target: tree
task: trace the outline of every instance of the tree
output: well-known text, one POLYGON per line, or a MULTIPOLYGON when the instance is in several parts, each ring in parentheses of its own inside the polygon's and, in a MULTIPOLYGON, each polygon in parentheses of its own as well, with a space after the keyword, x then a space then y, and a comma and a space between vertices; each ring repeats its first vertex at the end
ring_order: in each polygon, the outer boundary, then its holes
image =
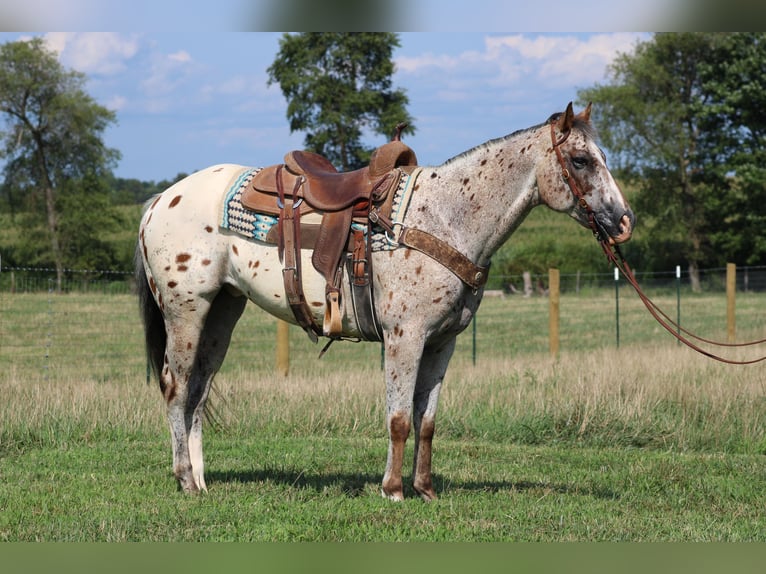
POLYGON ((711 56, 699 69, 705 91, 710 94, 709 104, 702 110, 704 121, 700 139, 709 159, 705 171, 712 188, 707 211, 716 215, 709 220, 709 239, 714 253, 721 254, 728 260, 750 265, 761 264, 766 260, 766 236, 763 232, 766 224, 766 114, 766 33, 732 33, 713 36, 714 50, 711 56))
POLYGON ((581 101, 593 101, 599 114, 595 119, 604 143, 617 160, 616 173, 640 188, 634 203, 640 216, 646 267, 676 263, 663 258, 680 256, 686 261, 693 289, 700 290, 699 268, 703 265, 717 265, 727 260, 755 264, 766 259, 766 242, 762 237, 764 219, 762 207, 766 198, 764 161, 766 126, 763 111, 766 100, 766 48, 763 34, 676 33, 655 35, 650 41, 639 43, 632 54, 621 54, 609 69, 610 83, 580 91, 581 101))
POLYGON ((605 146, 616 155, 616 170, 622 177, 636 182, 640 191, 634 201, 637 212, 643 215, 642 222, 650 247, 649 252, 667 252, 669 247, 686 260, 693 287, 699 289, 699 269, 703 256, 703 229, 705 218, 702 208, 701 189, 694 184, 693 174, 703 167, 697 149, 699 134, 699 111, 705 104, 698 68, 710 55, 710 43, 707 34, 685 34, 658 34, 650 41, 638 43, 633 54, 621 54, 610 68, 611 84, 582 90, 579 95, 581 100, 592 101, 599 112, 597 126, 605 146))
POLYGON ((391 33, 302 33, 284 35, 280 41, 280 49, 275 60, 268 69, 269 84, 277 82, 288 102, 287 114, 291 131, 306 131, 304 145, 310 150, 325 156, 344 171, 361 167, 368 163, 373 147, 365 147, 361 141, 365 129, 390 138, 399 122, 411 124, 412 120, 405 108, 409 100, 402 89, 392 90, 391 79, 394 69, 391 57, 394 48, 399 46, 398 35, 391 33))
MULTIPOLYGON (((57 286, 60 291, 65 265, 65 256, 60 230, 61 210, 66 203, 58 196, 75 187, 71 184, 86 177, 106 177, 119 156, 118 151, 106 148, 100 136, 109 124, 115 121, 114 113, 99 105, 84 91, 85 76, 79 72, 65 70, 52 51, 48 50, 40 38, 0 44, 0 112, 6 119, 6 129, 0 133, 0 158, 5 159, 3 188, 13 209, 18 208, 22 196, 31 208, 42 207, 51 255, 57 276, 57 286)), ((87 204, 79 207, 87 209, 87 204)))

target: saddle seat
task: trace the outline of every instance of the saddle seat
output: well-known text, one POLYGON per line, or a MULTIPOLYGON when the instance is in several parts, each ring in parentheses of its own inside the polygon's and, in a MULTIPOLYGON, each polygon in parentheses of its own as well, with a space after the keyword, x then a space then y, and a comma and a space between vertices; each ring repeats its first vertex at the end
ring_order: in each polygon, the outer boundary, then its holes
POLYGON ((339 308, 341 270, 345 259, 349 259, 354 278, 353 286, 369 289, 371 260, 369 243, 362 231, 351 229, 354 221, 370 227, 369 215, 373 205, 386 207, 389 214, 393 195, 390 191, 399 181, 401 169, 418 165, 415 153, 399 139, 402 125, 393 140, 376 149, 371 156, 369 166, 350 172, 338 172, 329 160, 318 154, 306 151, 291 151, 285 155, 283 164, 263 168, 253 178, 241 196, 242 206, 255 212, 277 216, 279 220, 277 243, 285 268, 283 272, 288 300, 298 322, 314 341, 319 334, 335 338, 341 337, 341 314, 339 308), (325 278, 327 303, 323 330, 315 324, 303 296, 300 266, 300 249, 313 247, 312 262, 314 268, 325 278), (301 223, 301 217, 313 212, 321 216, 321 223, 312 230, 313 245, 302 245, 301 236, 308 225, 301 223))

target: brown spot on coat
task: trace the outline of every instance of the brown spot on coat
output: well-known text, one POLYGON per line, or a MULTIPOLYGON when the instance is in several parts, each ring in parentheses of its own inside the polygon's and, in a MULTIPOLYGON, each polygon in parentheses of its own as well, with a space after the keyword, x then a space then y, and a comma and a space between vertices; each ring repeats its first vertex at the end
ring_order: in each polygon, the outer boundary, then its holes
POLYGON ((177 388, 174 379, 170 386, 166 388, 164 394, 165 394, 166 402, 170 403, 175 397, 177 393, 177 388))
POLYGON ((191 255, 187 253, 179 253, 181 254, 177 254, 176 259, 175 258, 176 263, 182 263, 187 262, 190 258, 191 260, 191 255))
POLYGON ((232 245, 232 250, 235 255, 239 255, 237 246, 236 245, 232 245))
POLYGON ((213 232, 213 228, 209 225, 205 227, 205 231, 209 233, 211 233, 213 232))
POLYGON ((174 197, 169 204, 169 208, 173 208, 178 205, 178 204, 181 200, 182 195, 178 195, 174 197))
POLYGON ((172 289, 176 287, 179 284, 175 281, 171 281, 169 282, 168 283, 168 287, 172 289))
POLYGON ((210 259, 203 259, 201 263, 203 266, 207 266, 210 265, 211 261, 210 259))

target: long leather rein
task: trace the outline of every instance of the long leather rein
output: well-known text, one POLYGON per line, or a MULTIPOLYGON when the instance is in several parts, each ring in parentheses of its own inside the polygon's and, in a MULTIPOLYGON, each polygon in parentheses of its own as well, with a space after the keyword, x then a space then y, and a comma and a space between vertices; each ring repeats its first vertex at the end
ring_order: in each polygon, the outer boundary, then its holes
POLYGON ((714 360, 729 364, 744 365, 753 364, 766 360, 766 356, 750 360, 733 360, 720 356, 702 348, 690 339, 719 347, 746 347, 766 343, 766 339, 742 343, 722 343, 700 337, 683 328, 671 319, 643 292, 633 272, 621 252, 619 245, 611 242, 608 234, 603 226, 598 220, 568 169, 560 147, 567 139, 572 130, 566 131, 561 138, 557 140, 555 130, 555 125, 551 122, 551 131, 552 145, 562 169, 562 175, 580 206, 586 213, 590 227, 606 256, 615 266, 634 289, 640 299, 657 322, 678 340, 697 352, 714 360))

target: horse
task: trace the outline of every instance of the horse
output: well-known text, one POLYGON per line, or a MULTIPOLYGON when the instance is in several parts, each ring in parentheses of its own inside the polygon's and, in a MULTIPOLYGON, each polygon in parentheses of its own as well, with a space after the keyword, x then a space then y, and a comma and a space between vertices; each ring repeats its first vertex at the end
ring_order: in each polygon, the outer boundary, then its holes
MULTIPOLYGON (((276 246, 234 232, 219 225, 222 197, 247 167, 223 163, 190 175, 147 202, 141 219, 136 250, 136 278, 148 356, 166 404, 172 447, 172 470, 180 490, 192 493, 206 490, 202 441, 204 412, 213 377, 222 365, 234 327, 249 300, 275 317, 296 325, 296 319, 286 300, 282 266, 276 246)), ((437 166, 422 167, 398 227, 428 233, 477 268, 486 271, 493 255, 537 205, 569 215, 583 226, 599 230, 611 245, 630 239, 636 218, 606 165, 606 157, 596 142, 595 130, 590 121, 591 105, 575 115, 571 101, 564 112, 554 114, 545 122, 478 145, 437 166)), ((372 298, 383 342, 388 450, 380 494, 395 501, 404 499, 402 472, 405 444, 412 430, 414 437, 413 490, 426 502, 437 498, 432 481, 432 446, 440 390, 458 336, 470 323, 482 300, 484 282, 472 283, 441 262, 386 235, 390 248, 372 251, 372 298)), ((310 249, 302 250, 304 296, 317 322, 325 311, 325 280, 310 265, 310 249)), ((343 305, 343 337, 359 337, 352 305, 343 305)), ((340 300, 349 300, 349 284, 344 285, 340 300)))

